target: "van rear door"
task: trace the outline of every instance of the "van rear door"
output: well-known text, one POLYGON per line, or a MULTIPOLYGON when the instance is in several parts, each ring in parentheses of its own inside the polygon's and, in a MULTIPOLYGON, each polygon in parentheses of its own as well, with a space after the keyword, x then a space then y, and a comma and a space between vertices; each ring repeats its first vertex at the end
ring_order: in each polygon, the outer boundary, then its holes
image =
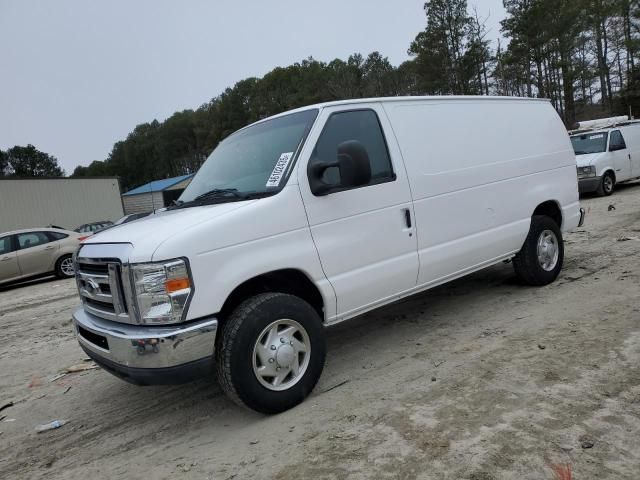
MULTIPOLYGON (((312 234, 325 274, 336 292, 338 315, 349 316, 416 286, 418 270, 417 246, 412 202, 408 182, 400 153, 383 110, 378 104, 351 106, 347 112, 341 107, 324 108, 314 129, 309 136, 298 172, 300 187, 312 234), (368 185, 317 196, 311 192, 307 168, 308 160, 336 160, 338 144, 352 140, 360 142, 367 151, 371 165, 372 177, 368 185)), ((339 175, 336 169, 325 171, 328 177, 339 175)))

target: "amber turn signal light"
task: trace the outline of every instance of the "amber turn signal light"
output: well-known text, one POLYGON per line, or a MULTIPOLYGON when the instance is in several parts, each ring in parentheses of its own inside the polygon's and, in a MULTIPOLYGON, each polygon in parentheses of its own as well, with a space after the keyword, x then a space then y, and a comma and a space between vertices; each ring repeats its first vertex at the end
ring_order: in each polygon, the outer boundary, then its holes
POLYGON ((188 278, 181 278, 177 279, 170 279, 165 282, 165 289, 167 293, 171 293, 189 288, 190 286, 190 282, 188 278))

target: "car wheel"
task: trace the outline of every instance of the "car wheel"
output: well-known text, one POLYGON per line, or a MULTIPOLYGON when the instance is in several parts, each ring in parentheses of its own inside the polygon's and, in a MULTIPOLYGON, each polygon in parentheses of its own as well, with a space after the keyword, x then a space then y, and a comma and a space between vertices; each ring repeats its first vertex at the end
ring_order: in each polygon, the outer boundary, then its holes
POLYGON ((64 255, 58 259, 55 265, 55 275, 59 278, 70 278, 75 275, 75 271, 73 263, 72 255, 64 255))
POLYGON ((546 216, 534 215, 532 218, 529 233, 520 251, 513 260, 514 270, 519 279, 528 285, 541 286, 552 283, 557 277, 562 269, 564 254, 564 247, 562 235, 559 227, 554 220, 546 216))
POLYGON ((326 353, 324 329, 319 315, 311 305, 296 296, 280 293, 265 293, 253 297, 240 304, 223 324, 217 342, 215 354, 218 379, 223 390, 234 402, 262 413, 273 414, 287 410, 302 402, 314 388, 323 369, 326 353))
POLYGON ((601 196, 610 196, 614 192, 615 186, 615 176, 611 171, 607 171, 603 176, 597 192, 601 196))

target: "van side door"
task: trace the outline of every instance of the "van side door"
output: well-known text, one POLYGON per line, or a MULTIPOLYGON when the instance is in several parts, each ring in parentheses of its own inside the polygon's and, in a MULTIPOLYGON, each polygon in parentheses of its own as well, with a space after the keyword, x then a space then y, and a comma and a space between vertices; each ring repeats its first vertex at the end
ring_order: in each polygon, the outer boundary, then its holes
MULTIPOLYGON (((350 105, 350 111, 340 107, 330 107, 322 110, 302 153, 298 173, 299 184, 311 231, 325 275, 333 286, 337 297, 338 318, 355 315, 415 287, 419 267, 413 208, 409 186, 400 152, 383 109, 377 104, 350 105), (358 141, 366 149, 371 165, 371 181, 365 185, 317 196, 312 193, 309 180, 308 163, 314 160, 336 160, 339 145, 345 141, 358 141)), ((338 168, 324 172, 329 177, 339 177, 338 168)))
POLYGON ((21 274, 17 258, 17 254, 14 247, 15 235, 8 235, 0 238, 0 282, 7 282, 19 278, 21 274))
POLYGON ((628 180, 632 178, 631 165, 631 156, 626 144, 625 140, 620 130, 614 130, 610 132, 609 141, 609 150, 615 170, 616 180, 617 182, 628 180))

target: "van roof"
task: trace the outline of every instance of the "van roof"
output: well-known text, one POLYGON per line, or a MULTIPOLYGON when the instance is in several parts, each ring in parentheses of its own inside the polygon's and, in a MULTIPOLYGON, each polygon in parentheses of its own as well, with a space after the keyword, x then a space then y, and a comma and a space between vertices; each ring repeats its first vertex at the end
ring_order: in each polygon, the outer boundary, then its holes
POLYGON ((576 137, 589 135, 608 134, 608 132, 614 128, 613 126, 609 128, 593 130, 581 130, 569 131, 570 138, 571 137, 576 137))
POLYGON ((627 117, 614 117, 610 118, 607 118, 583 122, 578 122, 578 128, 569 131, 569 135, 573 136, 575 135, 589 133, 607 133, 613 129, 616 129, 640 125, 640 120, 634 119, 630 119, 627 117))
POLYGON ((421 101, 434 101, 443 102, 441 101, 451 102, 468 100, 495 101, 501 101, 548 102, 551 100, 545 99, 523 97, 501 96, 399 96, 395 97, 375 97, 352 99, 334 101, 321 103, 304 107, 296 110, 304 110, 314 108, 320 108, 344 105, 366 103, 381 103, 421 101))
POLYGON ((455 102, 472 100, 486 102, 490 103, 495 102, 538 102, 549 103, 551 100, 544 98, 537 98, 506 96, 409 96, 385 97, 375 97, 352 99, 325 102, 306 106, 290 110, 262 119, 244 127, 241 130, 249 126, 257 124, 269 120, 291 114, 313 109, 321 109, 329 107, 348 105, 356 105, 366 103, 391 103, 427 101, 438 102, 455 102))

